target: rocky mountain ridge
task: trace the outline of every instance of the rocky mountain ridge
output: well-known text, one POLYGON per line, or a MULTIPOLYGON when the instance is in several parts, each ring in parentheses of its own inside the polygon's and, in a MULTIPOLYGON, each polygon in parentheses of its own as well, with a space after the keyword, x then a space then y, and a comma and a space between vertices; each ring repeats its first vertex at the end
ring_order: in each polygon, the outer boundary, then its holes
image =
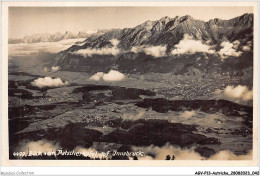
POLYGON ((195 69, 203 73, 213 73, 237 75, 244 75, 244 69, 253 68, 253 14, 245 14, 229 20, 213 19, 206 22, 201 20, 197 20, 188 15, 180 17, 178 16, 171 18, 166 16, 156 21, 147 21, 133 28, 115 29, 109 31, 97 37, 90 36, 83 42, 80 45, 76 44, 58 54, 55 64, 59 66, 64 70, 90 72, 92 73, 100 71, 105 72, 115 68, 122 72, 128 73, 139 72, 137 73, 156 72, 171 72, 175 74, 185 74, 195 69))

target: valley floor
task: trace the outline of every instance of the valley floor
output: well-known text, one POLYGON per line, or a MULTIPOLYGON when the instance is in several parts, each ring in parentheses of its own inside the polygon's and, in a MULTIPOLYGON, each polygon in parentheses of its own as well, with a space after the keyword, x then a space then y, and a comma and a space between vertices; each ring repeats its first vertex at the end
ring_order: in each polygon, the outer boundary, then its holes
POLYGON ((43 156, 28 156, 28 151, 39 150, 51 152, 60 149, 84 153, 82 157, 50 156, 54 159, 93 159, 97 158, 110 159, 136 159, 134 156, 111 155, 95 156, 89 156, 90 151, 100 154, 110 151, 127 152, 143 152, 143 155, 138 155, 138 159, 165 159, 167 155, 174 155, 176 160, 187 159, 247 159, 252 157, 252 127, 253 111, 252 104, 224 96, 223 89, 229 85, 251 84, 241 77, 232 77, 219 75, 200 77, 157 73, 137 74, 127 74, 125 80, 118 82, 93 81, 89 79, 91 75, 83 72, 72 72, 64 71, 46 72, 41 64, 22 59, 10 59, 8 74, 9 135, 10 159, 36 159, 43 158, 43 156), (46 76, 60 78, 70 84, 61 87, 41 89, 32 86, 31 82, 38 78, 46 76), (25 152, 27 157, 13 155, 17 152, 25 152))

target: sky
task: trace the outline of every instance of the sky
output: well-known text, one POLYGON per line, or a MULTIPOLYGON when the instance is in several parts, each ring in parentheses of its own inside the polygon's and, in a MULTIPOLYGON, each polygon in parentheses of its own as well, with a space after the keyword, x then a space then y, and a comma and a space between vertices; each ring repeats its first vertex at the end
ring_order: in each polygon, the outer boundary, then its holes
POLYGON ((67 30, 77 34, 80 31, 96 31, 100 29, 123 28, 136 26, 148 20, 155 21, 153 20, 158 20, 164 16, 168 16, 172 18, 178 16, 191 15, 194 19, 198 19, 206 21, 216 18, 225 19, 230 19, 241 15, 245 13, 253 13, 253 7, 196 7, 191 7, 9 7, 8 36, 10 38, 21 38, 27 35, 30 35, 38 33, 48 33, 52 34, 58 32, 65 33, 67 30))

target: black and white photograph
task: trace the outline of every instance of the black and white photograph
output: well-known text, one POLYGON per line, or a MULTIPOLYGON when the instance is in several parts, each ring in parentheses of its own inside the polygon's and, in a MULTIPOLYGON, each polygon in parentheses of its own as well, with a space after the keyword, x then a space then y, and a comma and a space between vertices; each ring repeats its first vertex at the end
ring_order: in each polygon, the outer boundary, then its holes
POLYGON ((108 163, 112 160, 136 160, 137 165, 141 160, 169 160, 173 163, 182 160, 213 161, 242 160, 252 160, 257 153, 253 147, 254 135, 255 105, 256 99, 255 89, 257 85, 255 81, 255 20, 256 16, 253 6, 188 6, 8 6, 8 101, 8 110, 6 117, 1 117, 8 119, 8 159, 12 161, 33 160, 54 160, 58 161, 73 160, 104 160, 108 163))

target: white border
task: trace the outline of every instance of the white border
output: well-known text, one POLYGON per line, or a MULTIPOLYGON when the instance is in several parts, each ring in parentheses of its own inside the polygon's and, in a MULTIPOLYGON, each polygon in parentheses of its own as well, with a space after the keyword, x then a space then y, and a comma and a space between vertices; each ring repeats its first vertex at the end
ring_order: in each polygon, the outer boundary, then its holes
MULTIPOLYGON (((8 67, 8 44, 7 46, 8 38, 8 22, 7 15, 9 6, 47 6, 51 7, 56 6, 61 6, 65 7, 72 6, 74 7, 79 6, 145 6, 213 6, 254 6, 254 23, 255 27, 254 34, 254 82, 254 96, 258 94, 258 78, 257 80, 258 72, 258 55, 257 51, 258 45, 258 11, 257 2, 200 2, 143 2, 76 2, 3 2, 2 5, 2 76, 2 110, 1 114, 2 120, 2 148, 1 146, 2 154, 2 164, 6 166, 253 166, 258 165, 258 120, 257 116, 258 104, 258 99, 254 97, 254 119, 253 132, 254 136, 253 151, 253 161, 186 161, 148 161, 108 161, 60 161, 43 161, 11 160, 13 161, 8 160, 8 132, 6 127, 8 126, 6 122, 8 109, 8 96, 7 89, 8 81, 7 69, 8 67)), ((70 173, 65 168, 63 173, 70 173)), ((151 169, 152 173, 157 173, 155 170, 151 169)), ((164 168, 169 170, 172 168, 164 168)), ((176 167, 174 167, 174 171, 176 171, 176 167)), ((129 173, 135 171, 128 171, 129 173)), ((110 170, 107 167, 106 170, 110 170)), ((183 169, 179 170, 183 172, 183 169)))

